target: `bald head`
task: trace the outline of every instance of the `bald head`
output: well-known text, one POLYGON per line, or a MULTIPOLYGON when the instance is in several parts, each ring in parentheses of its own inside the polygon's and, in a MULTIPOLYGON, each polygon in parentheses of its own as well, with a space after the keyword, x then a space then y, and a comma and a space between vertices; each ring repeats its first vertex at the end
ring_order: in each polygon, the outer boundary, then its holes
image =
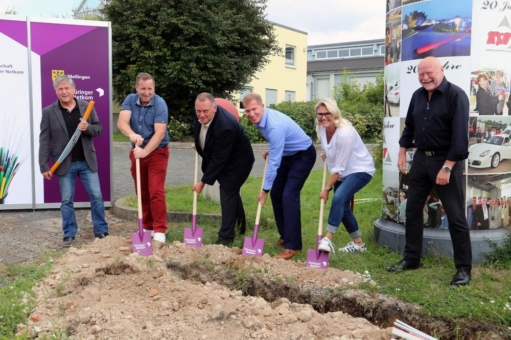
POLYGON ((420 61, 418 67, 418 71, 419 81, 424 88, 431 94, 439 87, 444 77, 444 70, 440 60, 434 57, 427 57, 420 61))

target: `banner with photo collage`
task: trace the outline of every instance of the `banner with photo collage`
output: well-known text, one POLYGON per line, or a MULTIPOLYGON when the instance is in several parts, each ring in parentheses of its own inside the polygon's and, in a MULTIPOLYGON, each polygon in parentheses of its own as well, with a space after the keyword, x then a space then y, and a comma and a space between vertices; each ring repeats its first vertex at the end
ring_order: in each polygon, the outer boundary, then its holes
MULTIPOLYGON (((470 102, 470 119, 467 131, 469 138, 469 157, 465 164, 466 188, 466 211, 469 228, 476 230, 508 227, 510 223, 511 185, 511 105, 510 101, 511 47, 511 2, 496 0, 387 0, 385 75, 385 96, 383 180, 383 202, 382 217, 388 221, 404 224, 405 217, 403 212, 406 206, 407 176, 399 173, 397 167, 398 144, 412 94, 421 86, 418 80, 417 67, 420 60, 428 56, 438 57, 443 65, 446 79, 462 88, 468 95, 470 102), (487 223, 475 224, 474 217, 475 209, 484 203, 499 215, 487 223)), ((445 215, 434 189, 424 208, 424 223, 426 227, 439 228, 445 215)), ((411 164, 415 150, 407 150, 407 167, 411 164)))

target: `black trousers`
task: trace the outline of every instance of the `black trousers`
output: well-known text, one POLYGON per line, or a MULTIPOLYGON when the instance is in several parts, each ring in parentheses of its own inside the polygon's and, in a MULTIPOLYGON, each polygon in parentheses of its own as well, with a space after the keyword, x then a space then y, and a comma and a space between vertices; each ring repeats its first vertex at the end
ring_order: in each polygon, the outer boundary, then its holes
POLYGON ((406 243, 404 253, 405 261, 419 264, 422 253, 423 239, 423 216, 422 212, 428 195, 434 186, 446 213, 449 223, 449 229, 454 251, 454 261, 457 269, 472 269, 472 254, 469 230, 464 210, 463 185, 465 185, 462 172, 463 162, 456 163, 451 172, 449 184, 443 186, 435 184, 437 175, 445 162, 445 156, 437 156, 427 157, 423 151, 417 150, 414 156, 412 165, 408 175, 409 186, 407 195, 406 218, 406 243))
POLYGON ((235 228, 236 222, 240 223, 241 225, 245 224, 246 226, 245 214, 241 197, 239 191, 234 193, 223 190, 220 184, 220 197, 222 217, 222 224, 220 229, 218 233, 219 238, 224 239, 234 239, 235 235, 235 228))
POLYGON ((284 240, 284 249, 302 250, 301 217, 301 208, 300 193, 316 161, 316 150, 313 144, 306 150, 298 152, 290 156, 282 157, 281 164, 279 168, 270 192, 276 224, 279 232, 280 238, 284 240))

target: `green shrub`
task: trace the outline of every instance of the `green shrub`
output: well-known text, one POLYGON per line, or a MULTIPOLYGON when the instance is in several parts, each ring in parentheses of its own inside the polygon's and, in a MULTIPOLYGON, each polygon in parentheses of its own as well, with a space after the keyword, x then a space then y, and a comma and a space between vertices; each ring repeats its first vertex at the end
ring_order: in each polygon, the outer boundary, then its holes
POLYGON ((377 141, 381 139, 384 111, 384 87, 383 74, 377 77, 375 83, 370 82, 361 86, 356 80, 352 79, 349 73, 345 71, 341 81, 334 89, 333 94, 344 117, 352 122, 354 126, 365 141, 377 141))
POLYGON ((180 121, 173 117, 169 117, 169 122, 167 126, 169 132, 170 140, 173 141, 184 141, 186 137, 192 137, 193 135, 192 125, 189 123, 185 123, 180 121))
POLYGON ((255 125, 251 123, 248 119, 244 114, 240 114, 240 123, 244 129, 249 138, 252 144, 253 143, 258 143, 265 142, 265 140, 255 125))
MULTIPOLYGON (((383 75, 378 76, 375 83, 367 83, 362 86, 346 72, 344 72, 342 81, 334 88, 333 94, 344 117, 352 122, 353 125, 365 142, 377 142, 381 140, 384 111, 383 101, 384 95, 384 88, 383 75)), ((285 101, 275 105, 271 105, 272 108, 287 115, 300 125, 305 132, 312 140, 317 141, 316 130, 316 121, 314 107, 317 102, 317 100, 306 102, 291 102, 285 101)), ((168 125, 171 141, 182 141, 187 137, 193 136, 193 123, 186 121, 179 121, 171 117, 168 125)), ((240 122, 250 139, 251 143, 257 143, 266 142, 254 124, 253 125, 242 112, 240 115, 240 122)))
POLYGON ((490 245, 494 250, 492 253, 485 254, 486 259, 485 264, 493 267, 499 269, 511 269, 511 230, 508 230, 508 235, 504 240, 501 246, 498 246, 494 241, 489 241, 490 245))
POLYGON ((289 102, 285 101, 271 107, 276 110, 286 114, 287 115, 300 125, 300 126, 305 132, 313 141, 317 140, 315 124, 315 113, 314 108, 316 101, 304 102, 289 102))

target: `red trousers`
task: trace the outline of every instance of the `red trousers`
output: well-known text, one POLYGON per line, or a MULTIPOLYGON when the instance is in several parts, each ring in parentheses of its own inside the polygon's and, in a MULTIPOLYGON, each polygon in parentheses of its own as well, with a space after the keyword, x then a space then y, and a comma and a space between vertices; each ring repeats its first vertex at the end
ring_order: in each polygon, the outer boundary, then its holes
MULTIPOLYGON (((145 157, 140 159, 140 172, 141 190, 142 212, 144 229, 151 230, 158 232, 165 233, 167 229, 167 213, 165 195, 165 181, 169 157, 169 151, 168 146, 155 150, 145 157)), ((131 168, 130 166, 131 173, 135 182, 135 192, 136 190, 136 166, 135 159, 132 152, 130 152, 131 168)))

